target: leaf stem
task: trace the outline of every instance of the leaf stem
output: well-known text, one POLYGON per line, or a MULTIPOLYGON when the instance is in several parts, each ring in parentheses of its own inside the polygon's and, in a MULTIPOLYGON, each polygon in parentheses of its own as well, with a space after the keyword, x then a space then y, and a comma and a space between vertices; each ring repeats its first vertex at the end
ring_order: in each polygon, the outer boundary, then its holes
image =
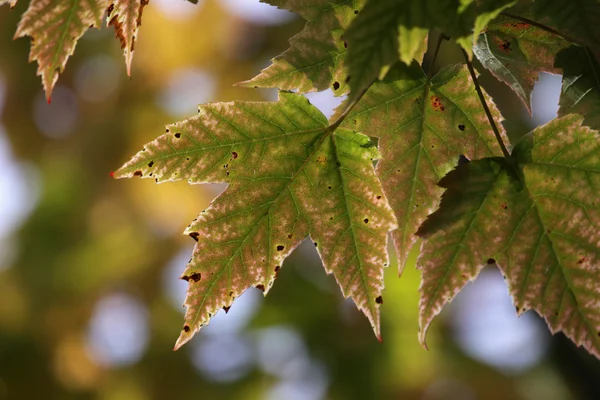
POLYGON ((449 40, 450 36, 447 35, 442 32, 441 32, 438 37, 437 43, 435 48, 433 57, 432 57, 430 65, 428 67, 427 75, 427 79, 428 83, 430 81, 433 74, 434 66, 438 56, 439 50, 441 46, 441 43, 445 40, 449 40))
POLYGON ((477 76, 473 66, 466 52, 462 48, 461 50, 464 57, 476 90, 480 100, 498 143, 506 160, 510 163, 511 161, 511 157, 503 141, 497 126, 485 99, 484 95, 478 82, 477 76))
POLYGON ((500 15, 513 19, 529 24, 543 30, 563 38, 564 39, 573 43, 581 46, 585 46, 584 44, 573 38, 552 28, 542 24, 521 16, 505 12, 501 12, 500 15))

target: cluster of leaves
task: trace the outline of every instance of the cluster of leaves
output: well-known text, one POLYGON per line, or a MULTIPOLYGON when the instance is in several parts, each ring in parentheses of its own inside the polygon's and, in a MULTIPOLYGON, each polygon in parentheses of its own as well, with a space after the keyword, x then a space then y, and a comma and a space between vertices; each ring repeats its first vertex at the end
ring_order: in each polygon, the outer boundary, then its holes
MULTIPOLYGON (((368 318, 379 338, 379 309, 383 301, 383 269, 388 265, 387 238, 391 231, 401 271, 414 244, 421 243, 417 266, 422 272, 419 337, 424 345, 427 327, 444 306, 488 264, 497 264, 504 274, 519 314, 531 308, 544 317, 553 332, 560 331, 600 358, 600 193, 600 26, 600 4, 595 0, 521 0, 260 0, 301 15, 307 21, 304 29, 290 40, 290 48, 256 77, 239 85, 281 89, 278 102, 232 102, 201 105, 197 116, 167 127, 167 132, 148 144, 113 175, 118 178, 138 176, 162 182, 186 179, 190 184, 224 182, 229 186, 185 231, 198 242, 182 278, 189 282, 185 323, 175 348, 184 344, 221 309, 228 310, 235 298, 252 286, 268 293, 286 257, 309 236, 329 273, 333 273, 345 297, 351 297, 368 318), (540 71, 563 74, 563 85, 558 118, 534 130, 511 147, 502 125, 502 116, 478 83, 472 61, 473 54, 496 78, 508 85, 529 109, 530 95, 540 71), (433 65, 443 39, 461 47, 466 63, 444 67, 436 75, 421 68, 434 28, 443 34, 429 44, 433 65), (329 120, 301 94, 328 89, 347 98, 329 120)), ((17 31, 17 36, 30 35, 34 40, 30 57, 38 61, 48 95, 75 43, 88 26, 99 26, 105 6, 123 46, 129 66, 144 1, 118 1, 109 6, 100 0, 33 0, 17 31)))

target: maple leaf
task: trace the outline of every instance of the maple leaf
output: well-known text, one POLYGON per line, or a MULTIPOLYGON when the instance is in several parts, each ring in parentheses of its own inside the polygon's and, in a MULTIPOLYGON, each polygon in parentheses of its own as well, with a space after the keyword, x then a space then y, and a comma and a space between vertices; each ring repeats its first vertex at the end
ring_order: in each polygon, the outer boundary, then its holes
POLYGON ((426 0, 370 0, 364 7, 358 16, 351 24, 344 36, 348 42, 348 64, 352 99, 356 98, 377 79, 381 77, 398 58, 408 65, 414 59, 422 59, 422 55, 425 50, 423 44, 430 30, 436 27, 445 34, 454 37, 469 55, 472 51, 473 39, 473 30, 477 36, 484 26, 504 9, 512 5, 515 1, 499 0, 476 1, 468 0, 458 2, 451 0, 440 1, 426 0))
POLYGON ((468 280, 474 279, 483 265, 496 262, 508 281, 509 289, 519 313, 533 309, 543 316, 553 332, 562 331, 578 345, 582 345, 591 353, 600 356, 600 288, 595 284, 600 278, 600 228, 597 223, 600 217, 600 208, 596 194, 600 189, 600 134, 582 125, 583 117, 572 113, 538 128, 524 138, 514 149, 513 158, 518 164, 518 171, 503 160, 493 159, 480 160, 460 166, 440 182, 447 188, 439 208, 420 228, 419 233, 427 238, 419 263, 424 270, 421 305, 421 341, 425 338, 426 328, 444 304, 452 299, 468 280))
POLYGON ((600 130, 600 65, 597 60, 593 57, 589 49, 577 46, 571 46, 558 54, 556 61, 556 67, 563 69, 562 93, 560 98, 558 116, 564 116, 570 113, 577 113, 583 115, 585 124, 597 130, 600 130))
POLYGON ((135 43, 141 23, 143 8, 148 4, 149 0, 115 0, 108 5, 107 25, 115 27, 116 36, 120 41, 125 57, 128 75, 131 75, 131 64, 133 56, 135 43))
POLYGON ((48 101, 50 101, 52 90, 58 78, 59 73, 64 70, 68 57, 72 55, 78 40, 90 27, 97 27, 101 26, 103 16, 108 4, 108 0, 35 0, 30 3, 28 9, 23 15, 16 31, 15 38, 31 36, 31 48, 29 58, 30 62, 36 60, 38 64, 37 75, 42 77, 42 82, 48 101))
POLYGON ((295 12, 307 20, 306 26, 301 32, 290 39, 290 49, 272 60, 272 64, 251 80, 239 83, 240 86, 253 87, 265 87, 289 90, 296 90, 301 93, 324 90, 331 88, 336 95, 342 95, 348 92, 345 58, 347 52, 346 43, 341 37, 344 31, 362 7, 366 0, 260 0, 272 5, 295 12))
POLYGON ((480 35, 473 49, 474 53, 484 67, 490 71, 495 77, 509 86, 523 102, 531 114, 530 96, 540 71, 558 74, 560 70, 554 66, 555 57, 559 51, 567 47, 568 43, 562 38, 547 31, 523 22, 505 17, 499 17, 480 35))
MULTIPOLYGON (((376 169, 398 220, 399 228, 392 234, 397 252, 401 271, 412 247, 417 239, 414 234, 421 223, 437 206, 441 190, 435 183, 456 165, 459 155, 463 154, 470 158, 478 158, 501 154, 484 111, 479 101, 467 68, 461 64, 444 68, 430 80, 416 62, 409 67, 400 63, 392 69, 383 81, 375 83, 350 113, 342 125, 380 138, 379 145, 382 156, 376 169)), ((497 109, 490 102, 492 112, 497 122, 502 120, 497 109)))
POLYGON ((279 102, 241 102, 208 104, 200 107, 199 115, 169 127, 168 132, 149 144, 118 171, 114 177, 150 176, 158 182, 186 179, 191 183, 228 182, 228 188, 185 231, 198 242, 182 277, 189 282, 184 328, 176 344, 177 349, 190 339, 221 308, 228 309, 235 298, 253 285, 267 293, 285 259, 308 235, 314 243, 328 273, 333 273, 345 297, 351 297, 368 318, 379 338, 379 307, 382 302, 383 267, 388 264, 387 233, 396 227, 396 221, 373 167, 373 160, 380 158, 378 151, 367 136, 328 124, 327 119, 301 95, 281 91, 279 102))

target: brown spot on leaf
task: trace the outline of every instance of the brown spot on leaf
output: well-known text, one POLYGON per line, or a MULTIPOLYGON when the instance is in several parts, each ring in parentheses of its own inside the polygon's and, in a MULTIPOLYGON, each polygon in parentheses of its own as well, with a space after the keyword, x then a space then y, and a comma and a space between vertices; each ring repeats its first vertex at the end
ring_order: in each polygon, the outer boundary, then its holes
POLYGON ((154 161, 150 161, 148 164, 149 169, 150 168, 154 165, 154 161))
POLYGON ((286 247, 282 245, 278 245, 277 247, 277 251, 283 251, 285 248, 286 247))
POLYGON ((337 81, 333 83, 333 88, 334 90, 338 90, 340 86, 339 81, 338 83, 337 81))
POLYGON ((494 264, 496 263, 495 259, 491 258, 490 257, 487 261, 487 264, 490 265, 494 264))
POLYGON ((383 304, 383 300, 382 296, 378 296, 375 300, 377 304, 383 304))
POLYGON ((383 197, 381 195, 377 195, 379 196, 376 196, 377 200, 379 200, 383 197))
POLYGON ((199 233, 197 232, 193 232, 189 233, 189 236, 197 242, 198 242, 199 238, 199 233))
POLYGON ((459 123, 458 128, 460 131, 464 131, 465 130, 465 126, 464 124, 460 124, 459 123))
POLYGON ((366 218, 362 221, 366 224, 368 224, 369 220, 370 219, 366 218))
POLYGON ((325 156, 321 155, 319 155, 318 157, 317 155, 316 162, 322 164, 323 164, 327 162, 327 158, 325 156))
POLYGON ((582 257, 578 260, 577 264, 582 264, 586 261, 586 257, 582 257))
POLYGON ((288 239, 292 239, 293 235, 294 234, 291 234, 287 235, 288 239))
POLYGON ((430 97, 432 108, 436 111, 443 111, 446 109, 445 108, 441 101, 440 97, 436 96, 432 96, 430 97))
POLYGON ((134 172, 133 175, 133 176, 137 176, 142 177, 143 175, 142 171, 140 170, 138 170, 134 172))
POLYGON ((188 283, 190 280, 195 283, 201 280, 201 274, 197 272, 193 272, 189 277, 188 283))
POLYGON ((234 151, 233 150, 232 155, 233 159, 237 159, 238 157, 238 153, 234 151))
POLYGON ((187 333, 191 330, 190 329, 189 325, 186 324, 185 326, 184 324, 183 331, 187 333))
POLYGON ((260 284, 255 287, 263 292, 265 292, 265 286, 262 284, 260 284))
POLYGON ((501 39, 496 37, 495 40, 496 44, 498 47, 498 48, 504 52, 509 52, 512 50, 511 47, 511 42, 506 40, 501 39))
POLYGON ((343 43, 344 48, 347 48, 348 46, 347 41, 344 40, 343 43))
POLYGON ((506 202, 504 202, 499 206, 504 210, 506 210, 508 207, 506 202))
POLYGON ((227 314, 231 307, 232 306, 224 306, 223 309, 225 312, 227 314))
POLYGON ((274 270, 275 274, 275 278, 277 278, 281 267, 278 265, 277 265, 274 270))
POLYGON ((177 138, 181 138, 181 133, 177 132, 179 133, 176 133, 173 135, 177 138))

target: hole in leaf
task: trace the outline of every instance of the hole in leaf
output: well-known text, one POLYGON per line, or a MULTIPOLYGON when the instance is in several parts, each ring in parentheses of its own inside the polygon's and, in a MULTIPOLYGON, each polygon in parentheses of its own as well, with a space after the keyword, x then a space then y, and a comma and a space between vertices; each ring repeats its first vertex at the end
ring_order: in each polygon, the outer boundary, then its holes
POLYGON ((382 197, 383 196, 379 195, 376 197, 378 200, 382 198, 382 197))
POLYGON ((278 245, 277 247, 277 251, 283 251, 285 247, 286 246, 281 245, 278 245))
POLYGON ((383 300, 382 296, 378 296, 375 300, 377 304, 383 304, 383 300))
POLYGON ((368 224, 369 220, 370 219, 366 218, 363 220, 365 224, 368 224))
POLYGON ((198 242, 199 238, 199 233, 197 232, 193 232, 189 233, 189 236, 197 242, 198 242))
POLYGON ((339 81, 338 83, 337 81, 333 83, 333 88, 334 90, 338 90, 340 86, 339 81))
POLYGON ((143 176, 143 175, 142 171, 138 170, 134 172, 133 175, 134 176, 139 176, 139 177, 143 176))
POLYGON ((231 307, 232 306, 224 306, 223 309, 225 312, 227 314, 229 310, 231 307))
POLYGON ((260 284, 255 287, 263 292, 265 292, 265 286, 262 284, 260 284))
POLYGON ((494 264, 496 263, 495 259, 491 258, 490 257, 487 261, 488 266, 489 265, 494 264))
POLYGON ((463 124, 459 124, 458 127, 459 130, 464 131, 465 129, 465 125, 463 124))
POLYGON ((154 161, 150 161, 148 164, 149 169, 150 168, 154 165, 154 161))
POLYGON ((173 135, 177 138, 181 138, 181 133, 176 133, 173 135))
POLYGON ((316 242, 314 242, 314 246, 317 247, 318 247, 318 243, 316 242))
POLYGON ((188 325, 184 325, 183 330, 184 332, 188 333, 190 331, 190 327, 188 325))

